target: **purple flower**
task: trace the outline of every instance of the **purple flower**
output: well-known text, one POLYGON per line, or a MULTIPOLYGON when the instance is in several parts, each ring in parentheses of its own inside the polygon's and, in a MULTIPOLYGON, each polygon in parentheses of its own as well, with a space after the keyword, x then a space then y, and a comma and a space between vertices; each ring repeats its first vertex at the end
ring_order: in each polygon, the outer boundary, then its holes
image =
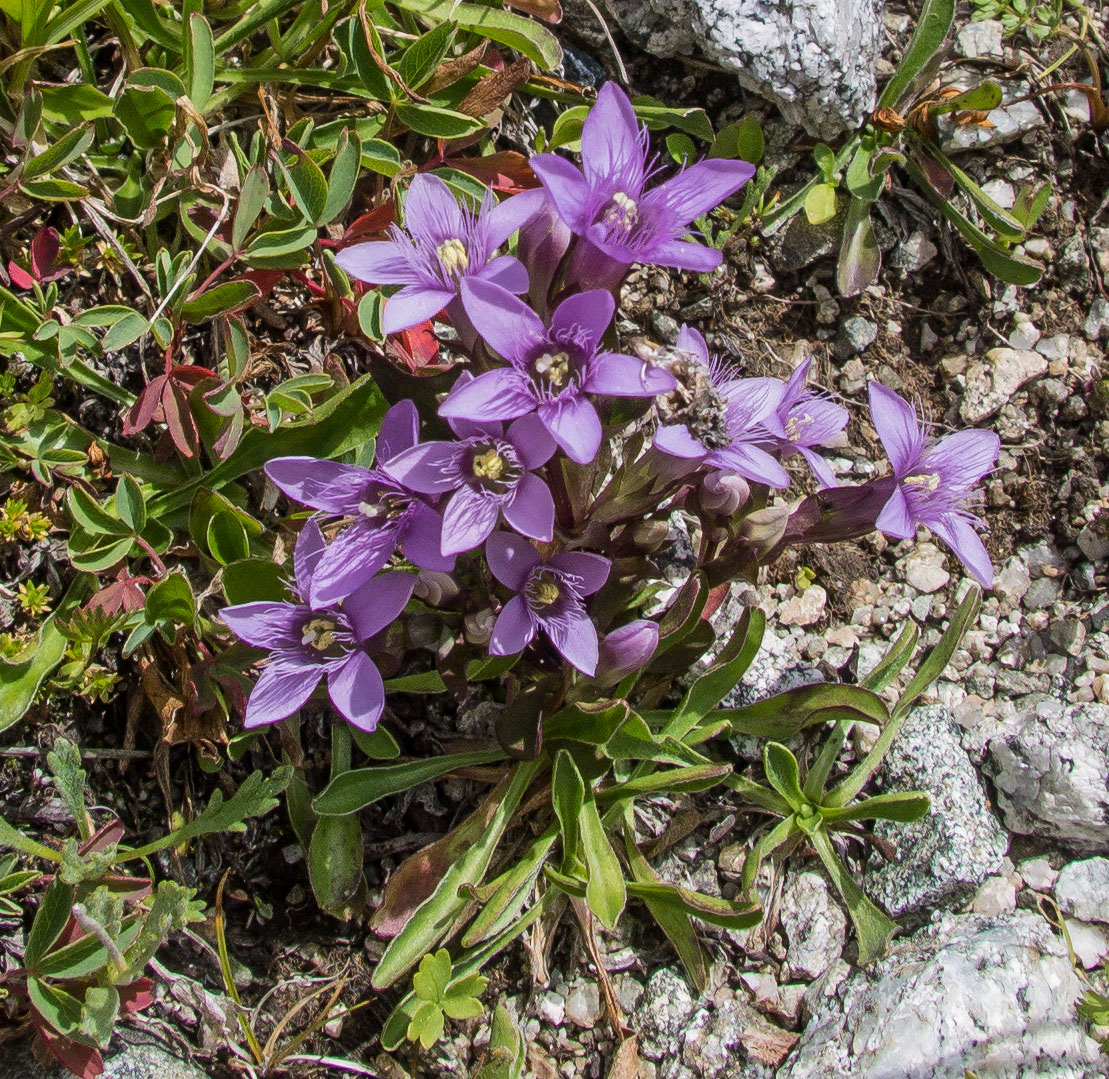
POLYGON ((337 254, 335 263, 357 279, 379 285, 404 285, 386 303, 381 325, 385 333, 396 333, 432 318, 457 297, 460 281, 473 277, 495 281, 516 294, 528 288, 527 272, 517 259, 507 256, 494 257, 494 252, 525 222, 541 210, 543 201, 540 190, 526 191, 495 206, 489 194, 476 215, 460 206, 444 181, 430 174, 419 174, 411 181, 405 201, 406 232, 394 227, 391 240, 354 245, 337 254))
POLYGON ((730 368, 709 356, 706 342, 698 331, 683 326, 677 341, 677 355, 668 366, 677 379, 678 388, 659 404, 663 422, 654 435, 654 445, 663 452, 680 458, 694 459, 717 469, 732 471, 749 480, 773 487, 787 487, 790 481, 782 466, 759 445, 766 442, 761 425, 773 414, 783 396, 784 383, 774 378, 737 378, 730 368))
POLYGON ((309 520, 303 528, 294 552, 296 602, 253 602, 225 608, 220 617, 244 642, 272 653, 251 692, 244 721, 247 728, 277 722, 301 709, 323 677, 327 678, 329 696, 337 711, 352 724, 365 731, 374 731, 384 706, 385 692, 381 676, 369 653, 375 637, 398 617, 410 598, 416 577, 405 573, 389 572, 365 582, 339 606, 332 604, 316 604, 309 602, 313 575, 327 547, 317 522, 309 520))
POLYGON ((630 101, 615 83, 604 85, 584 124, 581 139, 581 170, 555 154, 538 155, 529 162, 564 220, 583 243, 576 255, 580 262, 578 278, 613 286, 631 262, 648 262, 708 273, 722 261, 721 252, 682 239, 692 221, 731 195, 754 174, 754 167, 744 162, 710 158, 686 168, 675 177, 645 192, 650 173, 647 156, 647 133, 639 125, 630 101))
MULTIPOLYGON (((310 602, 315 605, 334 603, 350 594, 381 569, 401 544, 406 557, 421 569, 450 571, 455 561, 440 554, 442 517, 433 509, 382 471, 307 457, 276 458, 264 467, 268 476, 289 497, 329 516, 350 517, 352 522, 340 532, 320 558, 312 574, 310 602)), ((377 460, 383 463, 416 443, 418 436, 418 417, 412 401, 401 401, 386 413, 377 441, 377 460)))
POLYGON ((657 648, 659 633, 658 623, 648 619, 638 619, 607 633, 600 645, 596 679, 603 686, 615 685, 632 672, 641 670, 649 661, 657 648))
POLYGON ((462 283, 462 302, 476 330, 492 349, 508 360, 511 366, 494 369, 455 386, 439 410, 442 416, 453 419, 467 418, 479 422, 514 419, 534 412, 560 448, 576 463, 587 464, 595 458, 602 436, 600 417, 585 393, 625 396, 653 396, 676 388, 672 374, 628 355, 598 351, 601 339, 613 316, 614 300, 608 291, 597 290, 570 296, 554 311, 549 330, 529 307, 500 286, 479 279, 462 283))
POLYGON ((917 523, 925 525, 952 549, 983 587, 991 588, 994 574, 992 563, 973 526, 982 522, 963 508, 979 481, 993 468, 1001 447, 997 433, 976 429, 957 432, 928 442, 920 420, 906 401, 878 382, 869 383, 870 415, 891 463, 896 486, 878 516, 875 527, 887 534, 901 539, 914 537, 917 523))
POLYGON ((805 382, 811 363, 811 357, 797 367, 786 383, 783 395, 776 409, 763 421, 763 425, 772 437, 774 450, 782 460, 798 453, 806 460, 822 487, 835 487, 838 483, 835 474, 821 456, 814 452, 812 447, 826 445, 846 427, 849 418, 847 410, 826 397, 816 394, 805 388, 805 382))
POLYGON ((553 538, 554 502, 547 484, 531 471, 547 462, 555 450, 555 444, 535 414, 514 421, 505 433, 502 423, 474 423, 451 421, 460 440, 422 443, 402 452, 384 465, 385 472, 404 487, 426 495, 454 492, 443 513, 441 552, 445 557, 476 548, 490 535, 502 515, 512 528, 534 539, 549 541, 553 538))
POLYGON ((544 563, 532 545, 518 536, 497 532, 488 537, 485 551, 490 569, 499 582, 517 593, 503 608, 497 619, 490 642, 490 654, 495 655, 512 655, 524 650, 541 628, 565 660, 587 675, 593 676, 598 664, 598 642, 597 631, 585 611, 582 599, 602 588, 612 564, 603 556, 581 552, 560 553, 544 563))

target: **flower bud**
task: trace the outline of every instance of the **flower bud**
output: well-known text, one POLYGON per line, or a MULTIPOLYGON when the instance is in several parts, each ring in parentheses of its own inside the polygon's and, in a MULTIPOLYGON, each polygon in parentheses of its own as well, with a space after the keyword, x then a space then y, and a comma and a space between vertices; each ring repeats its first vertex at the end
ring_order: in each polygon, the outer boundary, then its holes
POLYGON ((784 506, 770 506, 752 513, 744 519, 740 532, 742 539, 761 556, 774 548, 784 535, 789 521, 789 507, 784 506))
POLYGON ((475 645, 487 644, 491 638, 496 621, 496 616, 490 608, 485 608, 480 611, 465 616, 464 621, 465 637, 468 642, 475 645))
POLYGON ((746 480, 737 473, 724 470, 709 472, 703 479, 700 490, 700 504, 705 510, 723 516, 730 517, 750 498, 750 489, 746 480))
POLYGON ((460 589, 454 578, 449 574, 442 572, 425 570, 419 573, 413 595, 431 606, 439 606, 452 600, 459 594, 460 589))
POLYGON ((654 621, 642 619, 633 621, 609 633, 600 644, 596 681, 603 686, 614 685, 629 674, 643 667, 650 659, 658 645, 659 631, 658 624, 654 621))

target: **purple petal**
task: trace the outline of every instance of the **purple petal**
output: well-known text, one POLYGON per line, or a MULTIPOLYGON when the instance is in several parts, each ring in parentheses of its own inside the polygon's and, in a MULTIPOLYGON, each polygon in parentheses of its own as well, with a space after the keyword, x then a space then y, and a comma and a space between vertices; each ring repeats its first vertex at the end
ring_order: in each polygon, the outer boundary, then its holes
POLYGON ((563 552, 550 559, 550 565, 557 569, 572 573, 583 579, 580 589, 581 595, 591 595, 602 587, 607 579, 611 569, 611 561, 601 555, 585 552, 563 552))
POLYGON ((451 391, 439 409, 440 415, 446 418, 466 419, 480 423, 490 421, 515 419, 534 410, 537 402, 531 389, 532 381, 513 367, 503 367, 487 372, 451 391))
POLYGON ((898 484, 876 519, 875 526, 878 530, 899 539, 911 538, 915 536, 916 526, 902 487, 898 484))
POLYGON ((710 358, 707 343, 701 333, 693 327, 683 325, 679 331, 676 343, 677 349, 691 354, 704 366, 709 366, 710 358))
POLYGON ((385 692, 381 675, 370 656, 359 648, 340 664, 330 670, 328 677, 329 696, 337 711, 349 722, 361 730, 371 732, 375 730, 384 708, 385 692))
POLYGON ((630 101, 618 85, 610 81, 601 88, 596 101, 584 123, 581 138, 581 157, 586 178, 592 187, 604 189, 607 196, 616 188, 637 199, 644 181, 646 152, 638 121, 630 101))
POLYGON ((410 285, 402 289, 386 301, 382 318, 382 331, 387 334, 394 334, 418 325, 438 315, 454 297, 454 292, 417 285, 410 285))
POLYGON ((556 444, 546 426, 536 413, 531 413, 516 420, 509 426, 506 437, 516 450, 518 456, 526 469, 533 470, 542 466, 552 457, 556 449, 556 444))
POLYGON ((896 393, 879 383, 872 381, 869 386, 869 403, 872 421, 889 458, 895 475, 900 478, 912 470, 921 455, 924 445, 924 435, 916 415, 910 405, 896 393))
POLYGON ((270 601, 257 601, 224 608, 220 613, 220 617, 239 638, 252 646, 269 650, 299 647, 302 625, 310 613, 306 606, 270 601))
POLYGON ((512 256, 504 255, 493 259, 468 279, 485 281, 497 285, 511 293, 522 294, 528 290, 529 282, 527 271, 521 262, 512 256))
POLYGON ((755 167, 739 160, 708 159, 689 166, 676 176, 655 188, 643 198, 644 206, 664 212, 677 224, 683 225, 717 206, 754 176, 755 167))
POLYGON ((727 412, 726 421, 729 432, 735 437, 742 435, 773 414, 777 407, 785 386, 779 379, 765 377, 734 379, 720 389, 727 401, 727 412))
POLYGON ((548 621, 540 620, 540 625, 562 656, 573 666, 585 674, 591 676, 595 673, 598 660, 598 639, 596 629, 587 615, 583 612, 571 611, 561 618, 548 621))
POLYGON ((396 481, 412 491, 427 494, 439 494, 455 489, 460 483, 457 463, 461 449, 458 443, 442 441, 418 444, 394 457, 384 465, 383 470, 396 481))
POLYGON ((589 464, 595 457, 603 435, 599 417, 593 404, 585 397, 571 393, 564 393, 560 398, 539 405, 538 414, 557 444, 577 464, 589 464))
POLYGON ((522 476, 512 501, 503 507, 504 517, 510 525, 525 536, 548 543, 553 537, 554 515, 554 504, 552 495, 545 482, 530 472, 522 476))
POLYGON ((712 453, 707 457, 707 462, 717 468, 729 469, 752 481, 765 484, 770 487, 781 488, 789 486, 789 476, 775 458, 765 451, 749 443, 737 442, 730 446, 712 453))
POLYGON ((343 610, 350 622, 357 639, 363 643, 394 622, 399 616, 410 599, 416 580, 415 575, 394 571, 381 574, 364 583, 343 602, 343 610))
POLYGON ((837 476, 823 457, 807 447, 799 446, 798 451, 808 464, 815 477, 823 488, 838 487, 839 483, 837 476))
POLYGON ((447 572, 453 571, 455 562, 454 556, 444 557, 441 552, 442 516, 422 502, 417 502, 413 508, 412 515, 407 519, 400 537, 405 557, 420 569, 447 572))
POLYGON ((942 538, 982 586, 986 589, 993 588, 994 568, 989 556, 979 536, 967 519, 958 514, 949 514, 937 521, 929 523, 929 528, 942 538))
POLYGON ((376 460, 380 463, 387 461, 402 451, 410 448, 417 443, 419 436, 419 415, 414 402, 406 399, 398 402, 387 411, 378 434, 376 446, 376 460))
POLYGON ((282 492, 299 503, 328 513, 345 514, 355 512, 367 485, 373 479, 370 470, 309 457, 284 457, 269 461, 265 466, 266 474, 282 492))
POLYGON ((492 349, 510 362, 523 363, 528 350, 544 343, 547 337, 543 323, 530 308, 505 288, 477 278, 463 280, 461 294, 466 312, 479 334, 492 349))
POLYGON ((263 669, 249 696, 243 726, 250 728, 277 722, 298 711, 309 698, 325 673, 325 666, 319 663, 301 666, 274 662, 263 669))
POLYGON ((336 264, 347 273, 358 280, 377 285, 409 285, 418 283, 420 276, 413 268, 405 254, 411 250, 407 242, 377 241, 354 245, 339 252, 335 257, 336 264))
POLYGON ((920 464, 922 471, 939 471, 944 490, 956 495, 970 491, 995 465, 1000 449, 1000 437, 993 431, 973 429, 956 432, 939 439, 925 454, 920 464))
POLYGON ((336 603, 353 592, 382 568, 397 549, 398 537, 398 522, 390 522, 383 527, 377 527, 363 517, 341 531, 318 562, 312 578, 310 599, 312 607, 317 610, 336 603))
POLYGON ((327 544, 317 520, 311 519, 302 527, 293 552, 294 573, 298 591, 305 597, 309 594, 315 568, 325 552, 327 544))
POLYGON ((491 250, 498 248, 515 232, 522 228, 543 211, 546 204, 546 193, 540 187, 520 192, 493 206, 485 215, 486 234, 491 250))
POLYGON ((708 452, 705 446, 691 435, 685 424, 662 425, 656 430, 653 440, 654 446, 663 452, 680 458, 693 459, 703 458, 708 452))
POLYGON ((657 622, 641 619, 629 623, 609 633, 600 644, 597 673, 603 685, 614 685, 629 674, 645 666, 656 650, 659 637, 659 628, 657 622))
POLYGON ((498 581, 513 591, 520 591, 528 572, 541 561, 533 545, 522 538, 505 532, 496 531, 486 541, 485 550, 486 558, 490 569, 498 581))
POLYGON ((469 225, 458 203, 447 184, 440 178, 428 173, 420 173, 413 178, 404 201, 405 224, 409 232, 415 237, 425 238, 437 244, 449 239, 462 239, 467 236, 469 225))
POLYGON ((615 353, 601 353, 595 357, 583 388, 588 392, 612 396, 651 396, 672 391, 676 386, 676 380, 669 371, 631 356, 615 353))
POLYGON ((801 398, 805 391, 805 384, 812 360, 810 356, 797 366, 786 381, 785 388, 778 408, 784 413, 788 411, 801 398))
MULTIPOLYGON (((813 397, 794 406, 789 417, 799 423, 798 436, 795 441, 798 447, 804 447, 828 444, 846 427, 849 417, 846 409, 832 401, 821 397, 813 397)), ((782 407, 779 403, 778 410, 780 415, 782 407)))
POLYGON ((466 552, 482 544, 496 525, 500 511, 497 502, 468 486, 462 486, 451 499, 446 508, 443 517, 441 551, 444 556, 466 552))
POLYGON ((537 630, 537 624, 523 597, 518 594, 508 601, 497 618, 489 644, 489 650, 491 655, 514 655, 522 651, 535 637, 537 630))
POLYGON ((661 242, 652 245, 649 252, 650 261, 657 264, 699 273, 710 273, 721 264, 723 257, 720 251, 697 243, 675 239, 661 242))
POLYGON ((615 301, 611 293, 603 289, 596 289, 573 295, 558 305, 551 318, 551 334, 553 339, 575 339, 579 336, 575 331, 584 330, 588 335, 588 345, 583 346, 591 350, 598 345, 612 320, 615 308, 615 301))
POLYGON ((529 164, 538 177, 560 216, 575 233, 582 234, 587 227, 591 189, 581 172, 569 161, 555 154, 542 154, 531 158, 529 164))

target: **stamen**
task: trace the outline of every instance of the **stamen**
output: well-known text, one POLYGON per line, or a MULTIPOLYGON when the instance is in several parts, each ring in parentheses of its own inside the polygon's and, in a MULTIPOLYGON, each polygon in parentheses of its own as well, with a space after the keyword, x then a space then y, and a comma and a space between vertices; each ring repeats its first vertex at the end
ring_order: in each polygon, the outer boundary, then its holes
POLYGON ((629 233, 638 219, 638 208, 636 202, 626 193, 618 190, 612 197, 602 216, 603 223, 610 228, 618 228, 629 233))
POLYGON ((450 276, 459 276, 467 270, 469 265, 469 257, 465 246, 462 240, 458 238, 450 238, 438 247, 436 253, 443 267, 450 276))
POLYGON ((335 642, 337 625, 330 619, 324 618, 315 618, 306 623, 302 629, 302 645, 310 647, 319 652, 326 652, 335 642))
POLYGON ((360 514, 370 519, 374 519, 386 515, 387 511, 386 507, 379 503, 369 503, 364 501, 359 503, 358 510, 360 514))
POLYGON ((491 447, 483 453, 477 454, 472 458, 472 467, 475 477, 483 479, 496 480, 502 479, 507 467, 507 463, 504 457, 499 454, 495 448, 491 447))
POLYGON ((800 417, 791 416, 785 426, 785 432, 789 441, 796 442, 802 437, 802 433, 805 428, 815 422, 813 417, 807 413, 800 417))
POLYGON ((544 378, 553 386, 560 387, 565 384, 569 376, 570 357, 567 352, 562 351, 555 353, 545 352, 534 361, 534 370, 537 375, 544 378))
POLYGON ((906 484, 914 486, 919 488, 925 492, 930 493, 934 492, 939 488, 941 481, 940 474, 937 472, 912 475, 907 477, 902 481, 906 484))
POLYGON ((549 607, 556 603, 561 596, 561 590, 557 582, 551 575, 545 573, 535 577, 530 583, 528 590, 528 598, 533 606, 542 607, 549 607))

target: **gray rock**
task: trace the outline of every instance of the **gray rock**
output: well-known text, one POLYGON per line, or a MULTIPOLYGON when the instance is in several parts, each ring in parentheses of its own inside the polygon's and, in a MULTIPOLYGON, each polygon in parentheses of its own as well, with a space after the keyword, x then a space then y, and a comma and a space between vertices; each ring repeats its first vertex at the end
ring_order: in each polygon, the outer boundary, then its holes
POLYGON ((1104 335, 1109 332, 1109 301, 1102 297, 1098 297, 1092 303, 1083 327, 1083 331, 1086 337, 1095 342, 1099 340, 1104 335))
POLYGON ((568 1021, 581 1028, 593 1028, 603 1013, 598 986, 595 982, 589 981, 576 984, 568 993, 565 1003, 565 1016, 568 1021))
MULTIPOLYGON (((1045 123, 1044 117, 1033 101, 1021 101, 1010 105, 1005 105, 990 112, 989 119, 992 126, 986 127, 970 124, 947 127, 941 134, 941 144, 946 151, 955 152, 990 146, 1001 146, 1022 138, 1045 123)), ((1015 85, 1012 90, 1016 94, 1024 94, 1027 90, 1015 85)))
MULTIPOLYGON (((881 0, 859 0, 851 5, 831 0, 608 0, 605 4, 631 39, 656 56, 688 55, 699 49, 724 69, 735 73, 741 86, 777 104, 788 123, 799 125, 814 135, 827 138, 856 127, 875 104, 875 68, 881 52, 881 0)), ((582 18, 593 19, 583 4, 582 18)))
POLYGON ((1004 732, 990 742, 986 764, 997 789, 999 807, 1009 831, 1064 842, 1077 849, 1089 853, 1109 852, 1109 706, 1085 702, 1062 710, 1044 707, 1016 718, 1015 729, 1004 732))
POLYGON ((1050 891, 1059 874, 1051 866, 1047 859, 1043 857, 1038 857, 1019 863, 1018 870, 1026 886, 1036 891, 1044 892, 1050 891))
POLYGON ((1046 373, 1048 369, 1048 360, 1036 351, 1011 348, 995 348, 986 353, 984 362, 976 361, 971 364, 966 374, 966 388, 960 407, 960 415, 966 423, 977 424, 994 414, 1026 383, 1046 373))
POLYGON ((1073 1079, 1102 1074, 1097 1045, 1074 1020, 1074 1004, 1083 989, 1067 958, 1065 945, 1037 913, 1018 911, 996 918, 948 915, 900 944, 871 970, 853 973, 819 1003, 791 1058, 777 1074, 777 1079, 963 1079, 969 1071, 982 1079, 1022 1079, 1034 1076, 1073 1079))
POLYGON ((878 328, 876 324, 860 316, 854 316, 845 320, 841 327, 840 332, 833 344, 833 352, 840 360, 864 352, 877 338, 878 328))
POLYGON ((1109 924, 1109 858, 1096 857, 1069 863, 1060 869, 1055 885, 1055 898, 1062 912, 1087 922, 1098 922, 1109 924))
POLYGON ((1003 53, 1003 24, 998 20, 971 21, 961 27, 956 36, 956 49, 960 55, 967 58, 990 57, 1001 57, 1003 53))
POLYGON ((820 873, 802 872, 791 877, 781 897, 780 919, 787 938, 787 961, 790 979, 810 981, 821 976, 840 955, 845 944, 846 916, 833 898, 828 884, 820 873))
POLYGON ((804 268, 821 258, 829 256, 838 251, 841 244, 848 203, 848 199, 841 199, 837 205, 837 213, 831 220, 817 225, 812 225, 804 213, 795 214, 786 224, 768 237, 766 246, 768 258, 779 272, 795 272, 804 268))
MULTIPOLYGON (((179 1055, 154 1044, 124 1044, 118 1051, 105 1054, 105 1069, 100 1079, 208 1079, 208 1073, 197 1066, 181 1059, 179 1055)), ((4 1079, 72 1079, 71 1073, 60 1066, 45 1067, 36 1062, 30 1053, 30 1042, 26 1041, 5 1049, 4 1079)))
POLYGON ((1088 970, 1096 968, 1109 950, 1109 941, 1103 928, 1074 919, 1064 919, 1071 945, 1076 957, 1083 967, 1088 970))
POLYGON ((654 973, 647 982, 635 1016, 634 1029, 638 1031, 641 1051, 647 1059, 656 1060, 677 1055, 690 1017, 698 1008, 688 984, 679 972, 671 968, 662 968, 654 973))
POLYGON ((931 812, 910 825, 879 821, 874 828, 877 835, 894 845, 899 855, 893 863, 874 857, 863 881, 864 890, 894 917, 912 913, 931 913, 938 907, 960 903, 970 898, 986 878, 997 871, 1007 850, 1007 837, 988 807, 988 795, 960 743, 959 728, 945 708, 934 706, 915 709, 907 718, 879 772, 888 791, 922 790, 931 797, 931 812))

